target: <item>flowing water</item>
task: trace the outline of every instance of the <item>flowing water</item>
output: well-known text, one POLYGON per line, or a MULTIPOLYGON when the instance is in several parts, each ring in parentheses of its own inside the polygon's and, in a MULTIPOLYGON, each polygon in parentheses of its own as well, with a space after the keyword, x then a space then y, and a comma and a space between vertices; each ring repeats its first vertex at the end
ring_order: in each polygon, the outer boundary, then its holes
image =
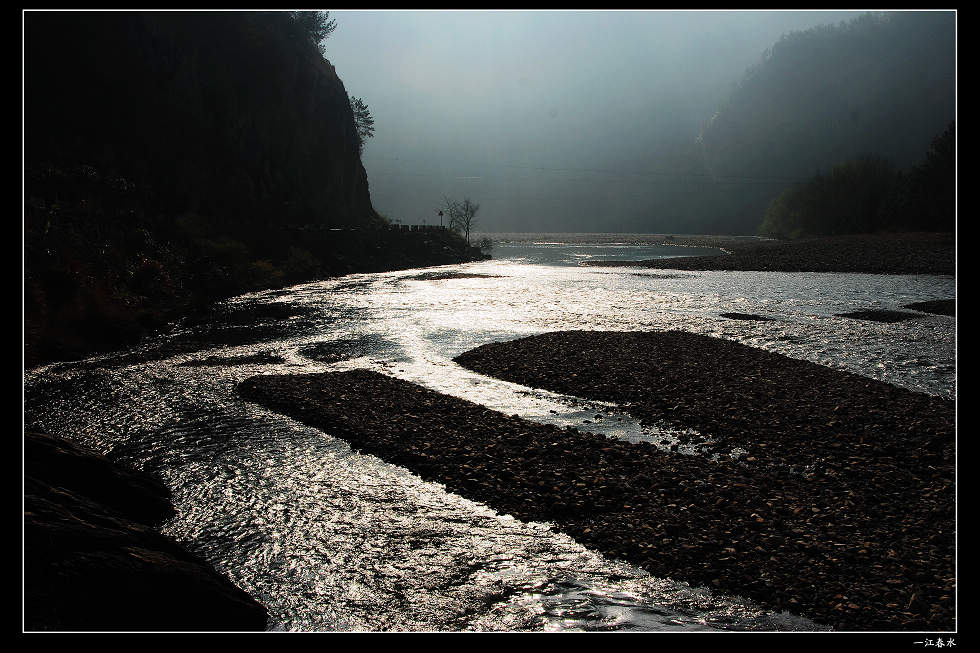
POLYGON ((25 428, 50 432, 93 447, 112 458, 158 473, 172 489, 178 515, 162 529, 219 569, 269 609, 271 630, 325 631, 604 630, 624 631, 827 630, 806 618, 765 610, 743 599, 650 574, 587 549, 545 523, 525 523, 449 492, 403 469, 353 450, 342 440, 238 398, 234 386, 251 375, 368 368, 524 418, 670 446, 670 430, 644 427, 614 407, 495 380, 463 369, 450 359, 480 344, 554 330, 682 330, 721 337, 948 398, 955 397, 955 318, 927 314, 889 325, 834 316, 839 313, 872 308, 903 310, 905 303, 954 297, 954 277, 742 272, 697 272, 576 266, 580 260, 653 258, 701 251, 620 244, 571 244, 552 241, 497 244, 492 261, 419 270, 357 275, 241 296, 219 304, 212 319, 177 325, 133 349, 77 362, 51 365, 25 373, 25 428), (720 316, 727 312, 761 314, 771 321, 734 320, 720 316))

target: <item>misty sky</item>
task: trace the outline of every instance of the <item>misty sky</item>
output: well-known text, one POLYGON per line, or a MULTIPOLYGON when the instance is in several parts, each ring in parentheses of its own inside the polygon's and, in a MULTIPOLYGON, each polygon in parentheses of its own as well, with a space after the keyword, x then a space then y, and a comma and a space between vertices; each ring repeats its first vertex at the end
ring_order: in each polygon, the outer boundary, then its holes
POLYGON ((733 11, 330 11, 338 26, 326 42, 326 57, 334 64, 350 96, 363 98, 375 120, 375 136, 367 141, 363 157, 375 210, 404 224, 436 223, 443 195, 480 203, 477 231, 623 231, 643 210, 651 183, 671 183, 658 160, 690 141, 743 74, 783 33, 854 18, 861 12, 733 11))

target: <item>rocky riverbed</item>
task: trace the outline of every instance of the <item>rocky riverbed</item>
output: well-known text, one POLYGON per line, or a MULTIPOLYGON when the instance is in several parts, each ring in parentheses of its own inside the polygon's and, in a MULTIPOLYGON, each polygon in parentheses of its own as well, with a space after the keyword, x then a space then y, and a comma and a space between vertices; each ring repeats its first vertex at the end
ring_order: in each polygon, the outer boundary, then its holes
POLYGON ((650 423, 668 423, 697 431, 686 435, 704 455, 683 455, 646 443, 630 443, 510 417, 409 383, 369 371, 251 377, 238 387, 243 396, 349 441, 352 446, 445 484, 447 489, 524 520, 549 521, 587 546, 658 574, 738 595, 845 630, 943 630, 955 628, 955 451, 953 402, 902 390, 880 382, 718 339, 677 332, 639 333, 574 332, 549 334, 481 347, 456 359, 466 367, 523 384, 620 404, 650 423))

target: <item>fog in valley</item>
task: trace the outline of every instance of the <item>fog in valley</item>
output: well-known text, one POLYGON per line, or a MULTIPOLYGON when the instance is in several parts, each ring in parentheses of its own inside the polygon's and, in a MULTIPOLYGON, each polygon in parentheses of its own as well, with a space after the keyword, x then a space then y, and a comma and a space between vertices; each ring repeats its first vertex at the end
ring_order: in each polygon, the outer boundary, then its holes
MULTIPOLYGON (((840 26, 861 16, 862 12, 828 11, 330 11, 338 26, 325 42, 325 56, 334 64, 351 97, 364 98, 374 118, 376 132, 363 153, 373 204, 381 214, 405 224, 437 223, 443 196, 471 198, 481 206, 479 227, 481 231, 650 232, 752 232, 767 202, 787 186, 816 172, 813 166, 792 170, 736 165, 734 170, 710 170, 698 139, 703 129, 729 99, 744 77, 783 36, 821 26, 840 26)), ((953 67, 943 85, 933 89, 946 95, 942 115, 912 140, 918 157, 952 118, 953 67)), ((943 61, 952 65, 954 13, 945 12, 943 61)), ((840 98, 822 94, 818 88, 810 100, 830 106, 840 98)), ((812 63, 792 62, 799 76, 813 75, 812 63)), ((918 14, 923 30, 934 29, 935 14, 918 14)), ((854 75, 863 72, 832 70, 833 75, 854 75)), ((876 77, 860 84, 881 84, 876 77)))

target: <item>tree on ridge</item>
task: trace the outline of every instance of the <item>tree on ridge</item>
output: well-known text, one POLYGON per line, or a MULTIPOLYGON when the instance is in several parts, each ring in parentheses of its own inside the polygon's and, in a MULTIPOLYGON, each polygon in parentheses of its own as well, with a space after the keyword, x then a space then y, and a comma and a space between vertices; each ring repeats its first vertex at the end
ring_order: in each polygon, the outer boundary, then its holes
POLYGON ((329 11, 292 11, 290 14, 291 18, 301 27, 311 41, 319 50, 321 54, 325 54, 325 46, 323 42, 336 28, 336 21, 329 18, 329 11))
POLYGON ((363 153, 363 148, 367 138, 373 137, 374 131, 374 120, 370 113, 368 108, 361 98, 354 97, 350 97, 350 103, 354 116, 355 123, 359 140, 359 153, 363 153))

